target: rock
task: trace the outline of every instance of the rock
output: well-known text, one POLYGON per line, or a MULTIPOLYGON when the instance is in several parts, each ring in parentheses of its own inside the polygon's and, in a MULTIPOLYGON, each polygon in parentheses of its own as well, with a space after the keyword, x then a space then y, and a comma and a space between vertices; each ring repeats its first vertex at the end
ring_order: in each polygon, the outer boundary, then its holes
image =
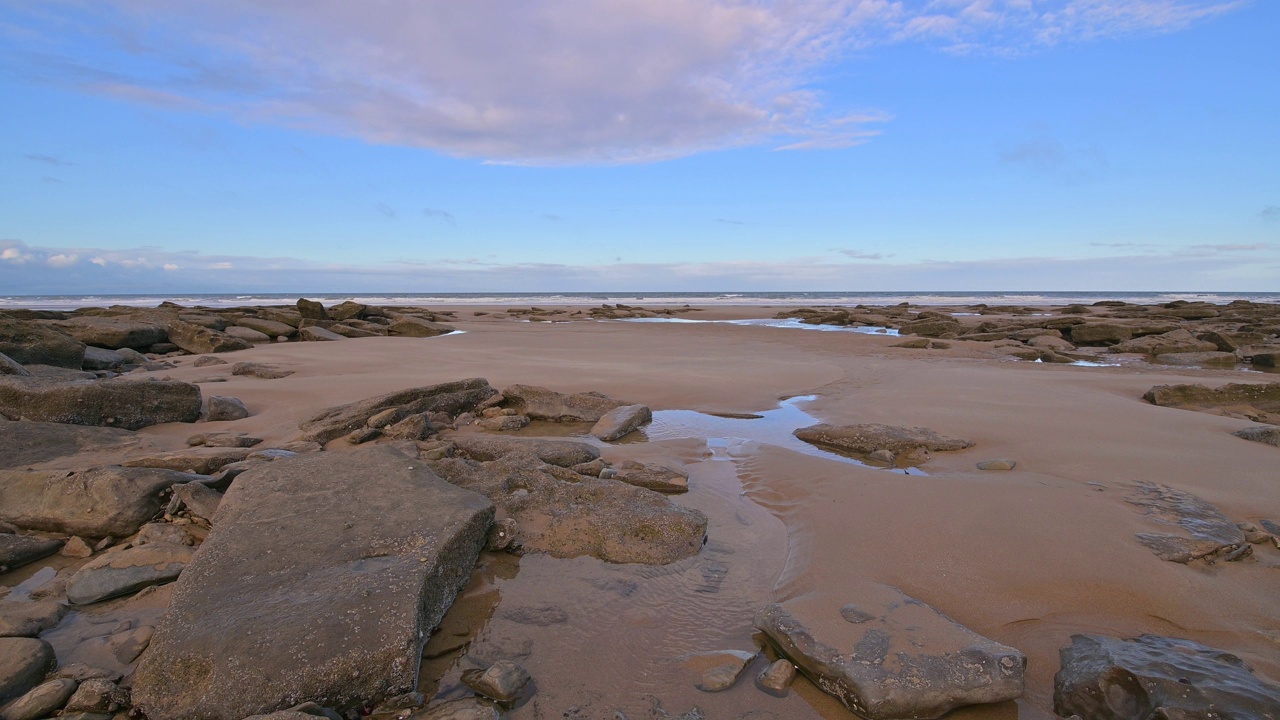
POLYGON ((474 423, 478 426, 491 431, 511 431, 518 430, 530 424, 530 418, 523 415, 503 415, 491 417, 483 418, 474 423))
POLYGON ((0 471, 0 520, 25 528, 99 538, 108 536, 126 537, 131 535, 161 510, 160 492, 175 484, 199 480, 196 476, 164 469, 107 466, 76 472, 62 470, 0 471))
POLYGON ((147 523, 140 529, 134 540, 134 545, 139 546, 152 544, 173 545, 190 545, 190 540, 184 526, 161 522, 147 523))
POLYGON ((1124 341, 1109 347, 1108 353, 1141 353, 1151 355, 1157 355, 1177 353, 1193 353, 1218 350, 1216 344, 1198 339, 1184 328, 1165 333, 1145 336, 1124 341))
POLYGON ((395 320, 387 329, 390 335, 397 336, 415 337, 424 338, 450 334, 454 332, 455 328, 442 324, 402 315, 395 320))
POLYGON ((410 716, 410 720, 500 720, 504 716, 498 709, 491 705, 478 702, 473 698, 465 698, 457 700, 450 701, 423 711, 415 712, 410 716))
POLYGON ((296 305, 299 315, 302 319, 315 320, 328 320, 329 317, 322 303, 303 298, 299 298, 296 305))
POLYGON ((91 679, 105 679, 115 682, 123 678, 122 674, 107 669, 94 667, 81 663, 61 664, 53 674, 54 677, 74 680, 78 683, 91 679))
POLYGON ((0 413, 10 417, 45 422, 116 427, 131 430, 171 422, 193 422, 199 418, 201 397, 199 386, 185 382, 120 379, 93 381, 78 380, 67 382, 44 380, 37 378, 6 378, 0 378, 0 413))
POLYGON ((369 306, 364 304, 351 301, 345 301, 328 309, 329 318, 339 321, 362 318, 369 311, 369 306))
POLYGON ((277 379, 286 377, 293 374, 293 370, 283 370, 267 364, 254 362, 237 362, 232 367, 232 375, 241 376, 247 376, 265 379, 277 379))
POLYGON ((0 319, 0 353, 22 365, 40 364, 80 370, 84 360, 85 344, 55 330, 35 323, 16 320, 0 319))
POLYGON ((199 482, 191 482, 173 486, 174 496, 180 499, 191 514, 205 520, 211 521, 224 495, 199 482))
POLYGON ((10 375, 24 377, 29 376, 30 372, 19 363, 15 361, 7 355, 0 353, 0 376, 5 375, 10 375))
POLYGON ((514 519, 510 518, 504 518, 495 522, 490 529, 486 539, 485 549, 489 551, 499 551, 508 548, 515 539, 518 527, 514 519))
POLYGON ((1125 500, 1141 509, 1145 515, 1156 522, 1177 527, 1183 532, 1179 534, 1138 533, 1137 537, 1140 542, 1151 549, 1163 560, 1184 564, 1197 559, 1213 560, 1249 546, 1241 530, 1215 507, 1198 497, 1166 486, 1140 482, 1135 494, 1125 500))
POLYGON ((695 687, 704 692, 719 692, 727 690, 733 686, 738 678, 751 662, 757 657, 758 653, 735 650, 724 650, 686 656, 683 660, 684 666, 701 675, 695 687))
POLYGON ((569 617, 567 612, 557 605, 546 603, 534 605, 527 605, 504 610, 501 615, 503 618, 519 624, 543 627, 564 623, 568 621, 569 617))
POLYGON ((1264 384, 1253 384, 1231 383, 1215 388, 1195 384, 1161 385, 1152 388, 1142 397, 1146 401, 1157 406, 1170 407, 1188 407, 1211 408, 1236 405, 1249 405, 1268 412, 1280 412, 1280 382, 1264 384))
POLYGON ((22 696, 40 684, 44 677, 57 664, 52 647, 45 641, 33 638, 17 637, 0 638, 0 702, 22 696))
POLYGON ((376 439, 382 436, 382 431, 376 428, 364 427, 360 427, 348 434, 345 438, 348 442, 354 445, 362 444, 376 439))
POLYGON ((475 408, 478 403, 497 393, 486 380, 478 378, 403 390, 345 405, 330 408, 310 418, 300 426, 303 433, 299 439, 324 444, 364 426, 370 417, 389 408, 400 407, 406 415, 428 412, 444 412, 452 415, 475 408))
POLYGON ((820 424, 795 430, 793 434, 803 441, 844 451, 866 454, 883 449, 896 453, 908 452, 922 447, 930 451, 954 451, 966 449, 975 445, 972 441, 943 437, 926 428, 910 428, 876 424, 865 424, 838 426, 820 424))
POLYGON ((616 480, 631 485, 663 493, 676 494, 688 492, 688 473, 682 470, 666 467, 648 467, 642 466, 637 468, 620 467, 612 477, 616 480))
POLYGON ((594 446, 579 441, 502 438, 478 436, 454 436, 453 441, 457 451, 474 460, 486 462, 510 455, 528 455, 548 464, 566 468, 600 459, 600 450, 594 446))
POLYGON ((65 712, 112 713, 130 706, 130 696, 128 691, 121 688, 111 681, 104 679, 89 679, 82 682, 68 701, 65 712))
POLYGON ((167 331, 162 326, 152 323, 121 317, 78 316, 73 318, 50 322, 50 326, 67 335, 85 344, 114 350, 122 348, 141 350, 155 344, 168 341, 167 331))
POLYGON ((252 348, 252 343, 209 328, 175 319, 170 321, 166 325, 169 341, 188 353, 196 354, 232 352, 252 348))
POLYGON ((761 690, 776 697, 783 697, 787 695, 790 687, 796 677, 797 671, 794 664, 784 658, 774 661, 756 678, 756 686, 761 690))
POLYGON ((193 552, 192 548, 182 545, 148 544, 141 546, 107 553, 86 563, 71 578, 67 587, 67 598, 73 605, 87 605, 123 595, 130 594, 149 586, 170 582, 176 579, 191 559, 193 552))
POLYGON ((116 351, 90 346, 86 346, 85 355, 82 365, 82 369, 91 371, 102 370, 116 370, 122 367, 125 363, 124 357, 116 351))
POLYGON ((188 449, 134 458, 123 463, 124 467, 160 468, 182 472, 203 475, 210 475, 226 465, 245 459, 251 451, 247 448, 223 447, 198 447, 188 449))
POLYGON ((1071 341, 1077 346, 1104 346, 1113 345, 1132 339, 1133 329, 1128 326, 1102 323, 1092 324, 1085 324, 1078 324, 1071 327, 1071 341))
POLYGON ((231 337, 247 341, 254 344, 269 343, 272 341, 272 337, 247 327, 237 326, 228 326, 223 332, 231 337))
MULTIPOLYGON (((63 546, 63 542, 59 540, 37 537, 8 534, 0 534, 0 573, 6 572, 55 553, 63 546)), ((0 517, 3 517, 4 510, 0 510, 0 517)))
POLYGON ((598 439, 608 442, 619 439, 652 420, 652 414, 649 408, 643 405, 627 405, 615 408, 604 414, 591 429, 590 434, 598 439))
POLYGON ((349 324, 343 323, 336 323, 327 329, 331 332, 346 338, 360 338, 384 336, 388 334, 385 329, 380 332, 354 327, 349 324))
POLYGON ((569 395, 556 392, 540 387, 524 385, 513 385, 501 391, 509 405, 519 413, 526 415, 533 419, 561 422, 597 422, 607 413, 626 404, 596 393, 580 393, 569 395))
POLYGON ((242 432, 214 431, 193 435, 187 438, 186 442, 188 446, 223 447, 228 448, 248 448, 256 446, 262 442, 261 438, 250 436, 242 432))
MULTIPOLYGON (((295 335, 298 331, 295 326, 275 320, 251 317, 245 317, 237 320, 236 325, 255 331, 268 339, 282 336, 287 338, 295 335)), ((227 328, 229 333, 231 328, 227 328)))
POLYGON ((477 670, 463 671, 462 681, 481 695, 496 701, 506 703, 515 701, 531 680, 529 673, 521 666, 509 660, 499 660, 483 671, 477 670))
POLYGON ((867 454, 866 458, 869 462, 891 466, 895 464, 896 460, 896 454, 890 450, 884 449, 880 449, 867 454))
POLYGON ((1246 428, 1232 433, 1236 437, 1252 441, 1280 447, 1280 427, 1266 425, 1246 428))
POLYGON ((68 679, 55 679, 39 685, 6 707, 0 714, 0 720, 37 720, 54 714, 57 710, 61 709, 77 688, 76 681, 68 679))
POLYGON ((1280 367, 1280 352, 1261 352, 1253 351, 1248 356, 1249 362, 1258 367, 1267 367, 1271 368, 1280 367))
POLYGON ((424 440, 435 434, 436 429, 429 419, 429 415, 425 413, 418 413, 404 418, 384 429, 384 434, 389 437, 399 439, 424 440))
POLYGON ((1016 466, 1016 461, 1012 459, 995 459, 977 463, 977 468, 986 471, 1006 471, 1013 470, 1016 466))
POLYGON ((848 709, 869 720, 886 720, 902 718, 939 718, 958 706, 1011 701, 1023 694, 1026 659, 1021 652, 974 633, 937 610, 889 586, 868 589, 860 604, 877 608, 873 619, 857 624, 845 622, 833 601, 820 598, 799 599, 764 607, 755 616, 755 624, 781 652, 824 691, 840 700, 848 709))
POLYGON ((222 501, 215 526, 176 585, 167 611, 134 677, 134 704, 154 720, 195 717, 230 720, 292 706, 300 697, 343 710, 413 690, 424 642, 469 576, 493 517, 493 506, 482 497, 443 482, 422 465, 391 449, 375 447, 342 453, 316 453, 263 464, 238 476, 222 501))
POLYGON ((1159 354, 1155 358, 1156 362, 1169 365, 1190 366, 1233 367, 1239 359, 1232 353, 1211 351, 1209 352, 1192 352, 1159 354))
POLYGON ((198 357, 194 363, 194 367, 205 367, 219 365, 225 365, 229 363, 227 361, 217 357, 209 355, 198 357))
POLYGON ((211 422, 224 421, 233 421, 249 417, 250 413, 242 401, 238 398, 225 396, 211 396, 208 401, 207 420, 211 422))
POLYGON ((344 337, 327 329, 317 326, 308 326, 299 329, 297 335, 298 340, 314 342, 333 341, 343 340, 344 337))
POLYGON ((73 536, 68 539, 59 552, 59 555, 66 557, 81 558, 81 559, 93 556, 93 548, 82 538, 78 536, 73 536))
POLYGON ((67 609, 63 603, 52 601, 29 601, 27 602, 0 602, 0 637, 35 637, 56 625, 65 616, 67 609))
POLYGON ((1247 663, 1236 655, 1187 640, 1153 635, 1125 639, 1079 634, 1071 636, 1072 644, 1060 651, 1061 668, 1055 677, 1054 710, 1062 717, 1075 715, 1092 720, 1128 720, 1132 718, 1162 718, 1191 720, 1196 718, 1273 719, 1280 717, 1280 685, 1258 677, 1247 663))

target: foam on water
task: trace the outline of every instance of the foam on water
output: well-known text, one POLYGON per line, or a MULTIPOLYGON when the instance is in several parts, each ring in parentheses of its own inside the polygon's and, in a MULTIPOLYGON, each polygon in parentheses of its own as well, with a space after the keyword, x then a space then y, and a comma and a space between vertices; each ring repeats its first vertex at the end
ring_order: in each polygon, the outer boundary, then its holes
POLYGON ((831 332, 852 332, 864 334, 876 334, 890 336, 899 336, 899 330, 877 326, 863 326, 857 327, 830 325, 806 324, 795 318, 778 319, 701 320, 682 318, 658 317, 656 318, 628 318, 610 322, 647 323, 722 324, 822 331, 831 332))

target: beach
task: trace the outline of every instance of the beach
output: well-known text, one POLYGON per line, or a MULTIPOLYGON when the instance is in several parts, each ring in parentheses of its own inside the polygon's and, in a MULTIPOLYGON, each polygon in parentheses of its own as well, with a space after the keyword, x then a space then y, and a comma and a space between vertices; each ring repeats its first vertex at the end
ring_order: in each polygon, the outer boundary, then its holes
MULTIPOLYGON (((330 407, 417 387, 481 377, 498 390, 521 383, 567 394, 593 392, 653 410, 653 423, 612 443, 588 438, 615 467, 626 460, 682 467, 688 474, 688 492, 667 497, 707 516, 706 545, 694 556, 659 565, 617 564, 592 557, 558 558, 540 553, 486 552, 427 647, 418 687, 430 701, 469 695, 459 675, 478 658, 514 653, 535 680, 537 694, 508 711, 511 718, 681 717, 696 706, 706 718, 847 718, 850 712, 803 677, 781 699, 761 693, 749 680, 768 663, 762 658, 727 692, 698 691, 689 654, 762 646, 752 619, 769 602, 804 608, 838 607, 897 588, 978 634, 1026 654, 1026 694, 1014 701, 956 709, 953 718, 1051 718, 1060 651, 1079 633, 1132 637, 1146 633, 1186 639, 1236 654, 1265 678, 1280 679, 1280 546, 1260 544, 1240 562, 1168 562, 1135 537, 1170 530, 1134 503, 1144 484, 1166 486, 1205 500, 1233 522, 1280 521, 1275 447, 1231 435, 1257 423, 1235 414, 1155 406, 1142 396, 1157 385, 1275 382, 1276 376, 1250 369, 1162 365, 1135 359, 1106 367, 1015 359, 993 342, 951 337, 930 347, 901 347, 898 332, 838 331, 718 322, 772 318, 795 307, 714 305, 661 316, 694 322, 583 319, 581 306, 544 307, 537 322, 495 306, 432 306, 456 332, 434 337, 366 337, 330 342, 264 342, 220 357, 291 371, 277 380, 230 374, 230 365, 196 366, 197 355, 173 355, 151 376, 197 384, 205 394, 240 398, 249 416, 235 421, 156 424, 136 431, 154 451, 178 451, 193 432, 243 431, 270 447, 294 441, 303 421, 330 407), (869 423, 921 428, 974 443, 966 450, 933 452, 919 465, 883 467, 801 444, 791 434, 800 420, 837 425, 869 423), (1011 471, 979 471, 978 462, 1015 459, 1011 471)), ((590 425, 537 421, 501 434, 466 427, 454 433, 582 439, 590 425)), ((124 450, 106 449, 31 465, 35 468, 118 462, 124 450)), ((14 586, 43 566, 39 562, 0 576, 0 584, 14 586)), ((337 438, 323 452, 352 452, 359 446, 337 438)))

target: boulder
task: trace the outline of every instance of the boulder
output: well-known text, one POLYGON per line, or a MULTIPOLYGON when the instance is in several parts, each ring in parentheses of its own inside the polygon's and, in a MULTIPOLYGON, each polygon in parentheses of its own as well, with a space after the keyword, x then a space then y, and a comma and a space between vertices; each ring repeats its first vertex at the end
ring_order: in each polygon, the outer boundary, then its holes
POLYGON ((245 317, 237 320, 236 325, 253 330, 269 338, 282 337, 293 337, 297 332, 297 328, 293 325, 276 320, 261 318, 245 317))
POLYGON ((519 698, 522 692, 531 680, 529 673, 520 665, 509 660, 499 660, 483 670, 476 669, 462 672, 462 681, 480 695, 502 703, 510 703, 519 698))
POLYGON ((888 450, 896 454, 922 448, 931 451, 958 451, 974 446, 972 441, 941 436, 929 429, 917 427, 910 428, 869 423, 843 426, 820 424, 798 429, 793 432, 795 437, 815 445, 853 453, 868 454, 878 450, 888 450))
POLYGON ((63 545, 63 541, 53 539, 4 533, 0 533, 0 573, 4 573, 57 552, 63 545))
POLYGON ((1133 330, 1130 326, 1106 323, 1085 323, 1071 326, 1070 338, 1073 343, 1079 346, 1105 346, 1114 345, 1131 339, 1133 335, 1133 330))
POLYGON ((776 697, 783 697, 788 693, 797 673, 795 665, 783 657, 771 663, 756 679, 756 686, 761 690, 776 697))
POLYGON ((129 692, 111 681, 104 678, 85 679, 68 700, 64 716, 71 713, 101 713, 112 714, 128 707, 130 700, 129 692))
POLYGON ((208 403, 207 420, 212 421, 232 421, 249 417, 250 413, 242 401, 236 397, 216 396, 211 396, 208 403))
POLYGON ((1249 405, 1268 412, 1280 412, 1280 382, 1275 383, 1257 384, 1230 383, 1217 388, 1212 388, 1195 384, 1161 385, 1151 388, 1142 398, 1148 402, 1157 406, 1211 408, 1236 405, 1249 405))
POLYGON ((301 319, 308 320, 328 320, 329 317, 322 303, 303 298, 299 298, 296 304, 297 310, 301 319))
POLYGON ((133 701, 152 720, 200 717, 209 720, 233 720, 291 707, 302 697, 341 710, 356 709, 414 689, 423 643, 468 578, 493 518, 493 506, 480 495, 446 484, 415 460, 386 447, 373 447, 345 453, 316 453, 264 464, 239 475, 225 496, 211 532, 175 586, 170 605, 133 679, 133 701))
POLYGON ((294 374, 293 370, 284 370, 268 364, 253 362, 237 362, 232 367, 232 375, 254 377, 262 379, 280 379, 294 374))
POLYGON ((5 319, 0 319, 0 352, 21 365, 41 364, 80 370, 84 360, 85 344, 58 331, 33 322, 5 319))
POLYGON ((373 415, 390 408, 401 408, 404 416, 428 412, 443 412, 452 415, 475 409, 477 405, 497 393, 486 380, 478 378, 398 391, 353 403, 330 408, 301 423, 302 436, 298 439, 324 444, 364 426, 373 415))
POLYGON ((345 301, 328 309, 328 318, 339 321, 362 318, 369 309, 368 305, 351 301, 345 301))
POLYGON ((168 334, 165 328, 158 324, 122 317, 80 316, 68 319, 50 322, 49 325, 63 333, 87 345, 116 350, 123 348, 141 350, 155 344, 168 341, 168 334))
POLYGON ((858 606, 868 611, 851 622, 834 600, 820 597, 806 598, 766 606, 756 614, 755 624, 778 650, 819 687, 855 713, 870 720, 886 720, 939 718, 959 706, 1010 701, 1023 694, 1026 659, 1023 653, 975 633, 939 611, 886 585, 867 589, 858 606))
POLYGON ((218 447, 199 447, 132 458, 121 464, 125 467, 159 468, 203 475, 210 475, 225 466, 245 459, 252 451, 247 447, 218 447))
POLYGON ((1061 668, 1054 678, 1054 710, 1061 717, 1077 716, 1091 720, 1122 720, 1156 718, 1178 720, 1204 718, 1274 720, 1280 717, 1280 685, 1257 676, 1250 665, 1235 655, 1188 640, 1147 634, 1128 639, 1079 634, 1071 636, 1071 645, 1060 650, 1061 668))
POLYGON ((1218 351, 1217 345, 1211 342, 1200 340, 1185 329, 1178 329, 1167 333, 1144 336, 1124 341, 1109 347, 1107 352, 1114 353, 1141 353, 1151 355, 1158 355, 1176 353, 1218 351))
POLYGON ((1202 367, 1223 367, 1227 368, 1234 367, 1238 361, 1236 354, 1214 351, 1204 352, 1187 352, 1159 354, 1154 358, 1157 363, 1172 365, 1202 367))
POLYGON ((1280 447, 1280 427, 1274 426, 1266 425, 1246 428, 1232 433, 1236 437, 1273 446, 1280 447))
POLYGON ((0 353, 0 376, 7 375, 25 377, 30 375, 29 371, 19 363, 15 361, 7 355, 0 353))
POLYGON ((483 462, 491 461, 511 454, 528 455, 548 464, 566 468, 598 459, 600 455, 599 449, 592 445, 582 442, 567 440, 554 440, 511 438, 497 438, 485 436, 460 436, 453 437, 456 450, 471 459, 483 462))
POLYGON ((224 496, 201 482, 192 482, 173 486, 174 496, 178 498, 191 515, 198 517, 207 521, 212 520, 224 496))
POLYGON ((737 650, 724 650, 694 654, 683 658, 683 665, 688 669, 699 674, 700 678, 696 685, 697 689, 707 692, 721 692, 729 689, 734 685, 738 678, 760 653, 737 650))
POLYGON ((246 341, 255 344, 272 343, 272 337, 251 328, 236 325, 227 327, 223 332, 228 336, 246 341))
POLYGON ((1197 559, 1211 560, 1231 554, 1249 546, 1241 530, 1215 507, 1199 497, 1162 485, 1140 483, 1135 494, 1125 499, 1131 504, 1141 509, 1144 514, 1155 522, 1176 527, 1180 531, 1176 534, 1162 533, 1140 533, 1136 536, 1140 542, 1151 549, 1161 559, 1184 564, 1197 559))
POLYGON ((688 492, 688 473, 680 469, 661 466, 643 466, 636 462, 633 466, 623 465, 616 469, 611 479, 634 486, 669 494, 676 494, 688 492))
POLYGON ((388 328, 389 334, 394 336, 417 337, 421 338, 438 336, 451 333, 456 329, 450 326, 403 315, 395 320, 388 328))
POLYGON ((958 333, 962 327, 960 322, 953 319, 937 318, 927 318, 906 323, 900 326, 899 333, 905 335, 917 335, 925 337, 937 337, 949 333, 958 333))
POLYGON ((0 637, 36 637, 43 632, 57 625, 67 612, 67 607, 63 603, 50 600, 41 601, 13 602, 0 602, 0 637))
POLYGON ((77 688, 76 681, 68 679, 55 679, 39 685, 0 711, 0 720, 37 720, 41 718, 53 716, 56 711, 61 709, 77 688))
POLYGON ((46 674, 55 667, 56 661, 53 649, 47 642, 35 638, 15 637, 0 638, 0 703, 24 695, 42 682, 46 674))
POLYGON ((297 336, 299 340, 312 342, 335 341, 344 339, 343 336, 321 327, 315 326, 307 326, 299 329, 297 336))
POLYGON ((649 408, 643 405, 628 405, 615 408, 604 414, 591 429, 590 434, 598 439, 606 442, 616 440, 626 435, 652 420, 652 414, 649 408))
POLYGON ((252 348, 252 343, 206 327, 174 319, 165 324, 170 342, 188 353, 197 354, 231 352, 252 348))
POLYGON ((1251 351, 1248 356, 1249 362, 1256 366, 1273 368, 1280 367, 1280 352, 1265 352, 1251 351))
POLYGON ((67 598, 74 605, 85 605, 136 592, 146 587, 170 582, 176 579, 190 560, 194 551, 188 546, 154 543, 103 554, 85 564, 70 579, 67 585, 67 598))
POLYGON ((140 380, 128 378, 62 381, 54 379, 0 377, 0 414, 11 417, 43 422, 115 427, 130 430, 171 422, 194 422, 200 417, 201 394, 198 385, 176 381, 140 380))
POLYGON ((507 406, 533 419, 561 422, 597 422, 608 412, 627 404, 594 392, 570 394, 559 393, 542 387, 523 385, 512 385, 502 391, 507 406))
POLYGON ((113 350, 105 349, 93 346, 87 346, 82 368, 89 371, 104 370, 117 370, 125 364, 124 356, 113 350))
POLYGON ((200 480, 198 476, 162 469, 107 466, 76 472, 62 470, 0 471, 0 519, 19 527, 91 537, 125 537, 133 534, 161 509, 160 493, 174 484, 200 480))

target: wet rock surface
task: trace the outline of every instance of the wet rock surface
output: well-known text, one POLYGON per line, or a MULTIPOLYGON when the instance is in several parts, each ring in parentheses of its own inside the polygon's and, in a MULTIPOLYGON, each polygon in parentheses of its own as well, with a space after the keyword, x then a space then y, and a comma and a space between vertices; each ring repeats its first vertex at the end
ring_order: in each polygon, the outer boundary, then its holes
POLYGON ((853 453, 868 454, 880 450, 887 450, 896 454, 923 448, 929 451, 956 451, 966 449, 974 445, 973 441, 944 437, 927 428, 894 426, 870 423, 840 426, 823 424, 797 429, 794 434, 797 438, 815 445, 853 453))
POLYGON ((1142 398, 1148 402, 1157 406, 1190 409, 1210 409, 1246 405, 1268 413, 1280 412, 1280 383, 1252 384, 1230 383, 1220 387, 1214 388, 1196 384, 1162 385, 1151 388, 1142 398))
POLYGON ((178 577, 193 555, 191 547, 156 543, 108 553, 91 560, 77 571, 70 579, 67 585, 67 598, 74 605, 85 605, 136 592, 146 587, 173 581, 178 577))
POLYGON ((55 711, 61 709, 77 688, 77 682, 67 679, 56 679, 41 684, 24 695, 0 711, 0 720, 35 720, 53 715, 55 711))
POLYGON ((62 541, 56 539, 0 533, 0 572, 6 572, 57 552, 63 545, 62 541))
POLYGON ((627 404, 597 393, 582 393, 568 394, 556 392, 542 387, 526 385, 512 385, 501 391, 507 406, 532 419, 560 422, 597 422, 609 412, 627 404))
POLYGON ((437 624, 471 570, 493 516, 493 506, 482 497, 443 482, 415 460, 388 448, 372 448, 337 454, 317 453, 264 464, 237 477, 217 512, 216 525, 175 586, 173 600, 136 674, 133 701, 154 720, 197 716, 230 720, 289 707, 301 696, 332 707, 354 707, 412 690, 426 633, 437 624))
POLYGON ((0 602, 0 637, 36 637, 42 632, 55 626, 67 612, 66 606, 60 602, 50 601, 29 601, 25 602, 0 602))
POLYGON ((404 417, 429 412, 441 412, 453 415, 470 410, 497 393, 485 379, 475 378, 460 381, 404 390, 328 409, 303 422, 301 440, 325 443, 364 427, 368 420, 379 412, 394 408, 404 417))
POLYGON ((598 439, 608 442, 619 439, 637 429, 652 419, 652 414, 649 408, 643 405, 627 405, 610 410, 599 419, 591 429, 590 434, 598 439))
POLYGON ((769 605, 757 612, 754 623, 785 658, 793 662, 809 679, 858 715, 873 720, 940 717, 958 706, 1014 700, 1023 694, 1026 659, 1021 652, 974 633, 937 610, 888 586, 867 591, 858 604, 873 616, 864 622, 852 623, 843 618, 838 607, 800 601, 769 605))
POLYGON ((1249 547, 1241 530, 1215 507, 1199 497, 1165 486, 1145 483, 1139 485, 1135 493, 1125 499, 1154 521, 1178 528, 1178 533, 1138 533, 1137 539, 1164 560, 1186 564, 1194 560, 1213 560, 1218 558, 1239 559, 1231 554, 1249 547))
POLYGON ((1273 720, 1280 717, 1280 684, 1258 677, 1245 661, 1230 653, 1187 640, 1153 635, 1124 639, 1095 635, 1072 635, 1071 645, 1061 650, 1061 668, 1055 677, 1054 710, 1062 717, 1077 716, 1094 720, 1128 720, 1142 718, 1205 718, 1273 720))
POLYGON ((123 537, 133 534, 161 509, 160 492, 175 484, 201 479, 190 474, 161 469, 109 466, 76 472, 62 470, 0 471, 0 519, 20 527, 99 538, 108 536, 123 537))
POLYGON ((28 378, 0 376, 0 414, 14 419, 23 418, 34 421, 113 427, 134 430, 153 425, 172 422, 195 422, 200 416, 201 396, 199 386, 184 382, 124 379, 71 381, 34 377, 28 378))

